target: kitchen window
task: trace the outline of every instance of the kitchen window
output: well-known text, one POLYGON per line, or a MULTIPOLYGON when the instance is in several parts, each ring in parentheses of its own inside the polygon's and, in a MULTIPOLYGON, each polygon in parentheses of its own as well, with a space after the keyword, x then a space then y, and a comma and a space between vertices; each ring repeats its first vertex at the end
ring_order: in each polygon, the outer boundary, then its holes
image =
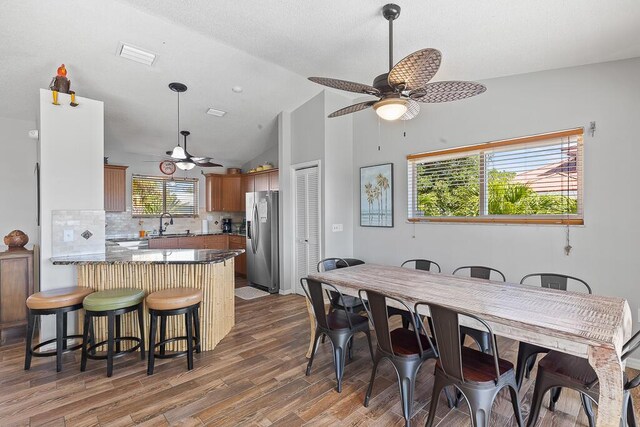
POLYGON ((175 217, 196 217, 198 214, 198 179, 190 178, 167 178, 150 176, 132 175, 132 217, 157 217, 164 212, 168 212, 175 217))
POLYGON ((414 222, 464 222, 552 224, 583 225, 583 129, 573 129, 564 131, 417 154, 407 155, 408 169, 408 220, 414 222))

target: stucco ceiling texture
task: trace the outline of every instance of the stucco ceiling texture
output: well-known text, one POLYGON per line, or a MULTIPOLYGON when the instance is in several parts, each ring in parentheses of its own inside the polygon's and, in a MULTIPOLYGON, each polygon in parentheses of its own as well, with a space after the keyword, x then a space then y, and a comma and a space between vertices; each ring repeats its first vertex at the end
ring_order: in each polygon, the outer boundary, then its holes
MULTIPOLYGON (((0 46, 3 102, 0 106, 0 116, 33 119, 37 113, 37 87, 46 87, 57 66, 64 61, 77 94, 105 101, 105 128, 107 149, 158 155, 176 143, 175 95, 166 86, 171 81, 181 81, 190 87, 182 99, 182 128, 191 130, 190 151, 224 160, 247 161, 274 143, 275 116, 282 110, 293 109, 322 89, 306 80, 306 76, 324 76, 371 83, 375 76, 387 71, 387 24, 379 12, 386 1, 370 0, 280 0, 276 1, 144 0, 101 1, 97 0, 20 1, 0 0, 0 46), (159 55, 155 66, 147 67, 115 56, 120 41, 151 50, 159 55), (221 119, 203 114, 209 106, 229 112, 221 119), (239 84, 245 91, 235 95, 230 89, 239 84)), ((633 0, 488 0, 484 1, 440 0, 428 1, 410 0, 399 3, 403 10, 395 25, 395 61, 420 48, 433 47, 443 51, 443 65, 434 80, 462 79, 476 80, 640 56, 640 2, 633 0)))

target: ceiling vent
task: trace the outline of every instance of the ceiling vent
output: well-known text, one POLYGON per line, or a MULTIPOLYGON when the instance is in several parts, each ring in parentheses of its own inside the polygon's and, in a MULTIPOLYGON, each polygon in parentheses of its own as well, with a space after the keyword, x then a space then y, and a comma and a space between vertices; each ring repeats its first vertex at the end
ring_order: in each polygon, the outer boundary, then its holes
POLYGON ((127 59, 149 66, 153 65, 157 57, 157 55, 134 46, 126 44, 121 42, 118 47, 117 55, 123 58, 127 59))
POLYGON ((223 117, 226 113, 225 111, 219 110, 213 108, 209 108, 206 113, 217 117, 223 117))

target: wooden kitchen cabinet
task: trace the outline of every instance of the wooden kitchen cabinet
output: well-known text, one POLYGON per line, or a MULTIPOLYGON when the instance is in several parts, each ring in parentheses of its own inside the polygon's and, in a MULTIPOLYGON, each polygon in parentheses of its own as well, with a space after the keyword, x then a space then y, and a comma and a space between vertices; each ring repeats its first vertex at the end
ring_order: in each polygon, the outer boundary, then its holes
POLYGON ((108 212, 124 212, 126 209, 126 172, 127 166, 109 165, 104 165, 104 210, 108 212))
POLYGON ((157 238, 149 239, 148 243, 149 249, 180 249, 180 238, 176 237, 159 237, 157 238))
MULTIPOLYGON (((246 252, 234 258, 235 265, 235 273, 246 277, 247 273, 247 269, 246 252)), ((243 236, 233 235, 229 235, 229 249, 246 249, 246 238, 243 236)))
POLYGON ((279 172, 276 168, 275 170, 271 170, 268 174, 269 178, 269 190, 272 191, 278 191, 279 189, 279 172))
POLYGON ((178 247, 181 249, 205 249, 205 236, 189 236, 187 237, 182 237, 178 238, 178 247))
POLYGON ((219 235, 214 235, 204 236, 204 243, 206 249, 228 249, 229 242, 228 239, 229 235, 221 234, 219 235))
POLYGON ((15 250, 0 253, 0 344, 4 343, 9 337, 26 337, 27 316, 28 312, 25 302, 29 295, 34 294, 34 280, 33 251, 27 250, 15 250))
POLYGON ((209 212, 222 211, 222 176, 215 174, 206 174, 206 210, 209 212))
POLYGON ((267 173, 259 173, 254 176, 255 180, 254 189, 255 192, 264 191, 268 191, 269 189, 269 174, 267 173))
POLYGON ((241 179, 241 175, 237 174, 235 175, 226 175, 222 176, 222 211, 227 212, 239 212, 243 210, 242 203, 243 196, 241 189, 242 182, 241 179))

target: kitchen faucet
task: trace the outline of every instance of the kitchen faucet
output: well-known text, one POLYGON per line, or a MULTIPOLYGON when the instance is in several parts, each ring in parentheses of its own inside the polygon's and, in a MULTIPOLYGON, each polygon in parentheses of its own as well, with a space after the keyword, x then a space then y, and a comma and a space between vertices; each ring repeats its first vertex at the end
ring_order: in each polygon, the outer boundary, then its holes
POLYGON ((168 213, 169 212, 165 212, 161 214, 159 220, 160 220, 159 235, 162 236, 164 232, 165 231, 166 231, 168 225, 173 225, 173 218, 172 214, 168 213), (169 222, 164 224, 164 230, 162 220, 164 216, 166 216, 167 214, 170 218, 170 220, 169 222))

